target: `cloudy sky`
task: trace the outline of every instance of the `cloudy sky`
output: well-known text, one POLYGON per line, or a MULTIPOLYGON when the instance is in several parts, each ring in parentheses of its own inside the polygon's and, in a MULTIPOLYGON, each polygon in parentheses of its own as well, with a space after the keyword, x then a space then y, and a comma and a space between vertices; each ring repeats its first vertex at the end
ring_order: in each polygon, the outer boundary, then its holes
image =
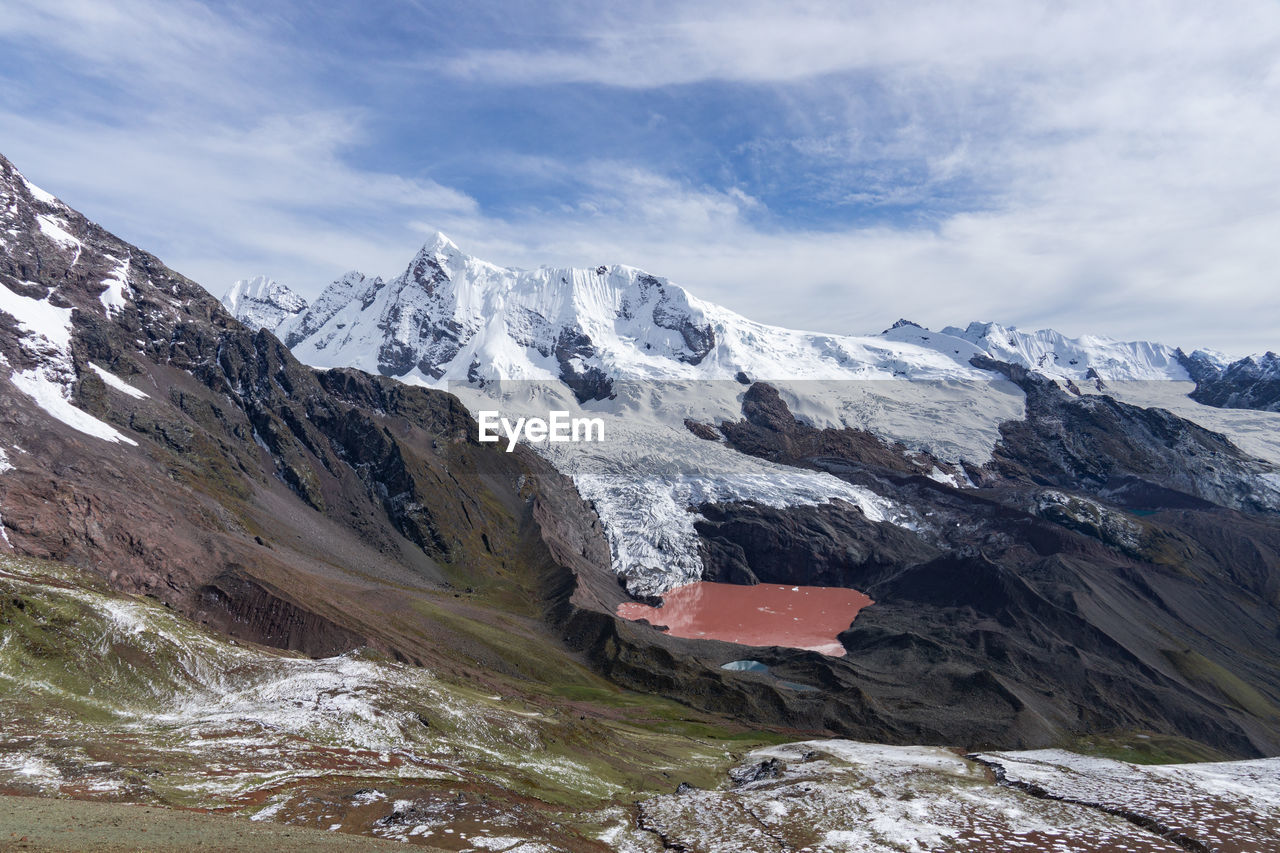
POLYGON ((1280 346, 1280 5, 1268 0, 1229 2, 784 2, 391 2, 203 3, 181 0, 0 0, 0 150, 34 181, 219 294, 236 278, 268 273, 309 296, 347 269, 394 275, 437 228, 475 255, 509 265, 628 263, 661 275, 760 321, 837 332, 878 331, 902 315, 934 327, 980 320, 1217 348, 1235 356, 1280 346))

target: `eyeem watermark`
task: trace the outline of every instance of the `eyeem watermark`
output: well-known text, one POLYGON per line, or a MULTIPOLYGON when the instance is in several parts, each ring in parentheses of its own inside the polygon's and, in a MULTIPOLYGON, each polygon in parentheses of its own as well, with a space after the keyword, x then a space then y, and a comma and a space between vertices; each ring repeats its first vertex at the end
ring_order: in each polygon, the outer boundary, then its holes
POLYGON ((512 452, 521 438, 531 443, 552 442, 604 442, 604 422, 603 418, 571 417, 568 411, 550 411, 548 419, 519 417, 513 422, 496 411, 483 411, 478 411, 478 441, 487 443, 498 442, 503 435, 509 440, 506 452, 512 452))

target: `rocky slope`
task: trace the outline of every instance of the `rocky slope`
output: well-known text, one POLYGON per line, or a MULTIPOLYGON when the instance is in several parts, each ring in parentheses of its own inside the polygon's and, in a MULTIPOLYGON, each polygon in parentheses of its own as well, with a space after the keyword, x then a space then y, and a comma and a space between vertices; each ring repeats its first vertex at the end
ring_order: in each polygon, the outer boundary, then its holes
POLYGON ((929 728, 968 729, 967 741, 983 740, 998 730, 1032 745, 1058 726, 1074 731, 1139 727, 1182 734, 1225 750, 1273 754, 1277 747, 1280 683, 1274 625, 1280 616, 1280 519, 1248 486, 1274 471, 1216 437, 1162 412, 1064 392, 1048 380, 1011 370, 1027 387, 1027 417, 1008 424, 990 465, 967 470, 975 486, 958 490, 924 474, 934 465, 854 430, 816 429, 794 418, 774 388, 758 383, 744 394, 743 418, 716 427, 726 442, 743 452, 789 466, 818 470, 889 496, 918 522, 908 530, 838 504, 774 508, 746 502, 703 505, 698 526, 707 578, 732 582, 846 586, 862 590, 875 599, 841 638, 848 653, 843 659, 754 653, 781 678, 804 684, 854 684, 875 708, 893 707, 895 723, 921 727, 915 739, 930 741, 929 728), (1209 465, 1195 482, 1184 476, 1209 465))
MULTIPOLYGON (((502 604, 510 631, 549 644, 553 633, 542 621, 543 597, 529 588, 556 564, 533 514, 535 498, 567 487, 543 461, 525 452, 507 454, 474 441, 474 422, 454 397, 349 370, 319 373, 298 363, 275 337, 238 324, 206 291, 27 182, 0 158, 0 532, 0 549, 91 567, 125 591, 154 595, 183 612, 240 637, 325 656, 367 645, 411 661, 466 656, 471 666, 512 669, 514 649, 441 646, 440 637, 451 634, 432 614, 443 602, 466 622, 488 601, 502 604)), ((585 512, 575 523, 590 535, 591 519, 585 512)))
MULTIPOLYGON (((543 698, 526 699, 508 690, 393 660, 365 649, 319 660, 230 639, 189 620, 152 599, 115 592, 97 575, 60 564, 0 556, 0 623, 6 635, 0 658, 0 793, 145 803, 421 844, 432 849, 513 849, 608 850, 595 836, 630 821, 622 804, 639 792, 669 790, 668 774, 709 786, 728 765, 737 739, 668 718, 660 735, 616 704, 608 717, 559 712, 543 698)), ((151 850, 145 836, 134 843, 151 850)))
POLYGON ((1215 851, 1238 853, 1279 850, 1275 789, 1268 780, 1277 771, 1277 760, 1221 764, 1148 767, 1054 751, 963 756, 939 749, 887 747, 841 740, 790 744, 758 750, 731 772, 732 785, 716 792, 688 789, 640 803, 640 824, 660 834, 668 848, 702 853, 733 850, 894 851, 908 850, 1215 851))
POLYGON ((1275 846, 1276 759, 1212 764, 1142 766, 1181 745, 1151 736, 1129 748, 1101 743, 1080 744, 1126 757, 1126 762, 1058 750, 964 755, 952 749, 825 740, 770 744, 669 717, 645 721, 661 704, 638 714, 622 700, 607 719, 571 713, 365 651, 319 660, 230 639, 195 624, 154 600, 112 591, 99 575, 54 563, 0 556, 0 723, 0 844, 15 850, 383 849, 377 838, 432 850, 490 850, 508 853, 654 853, 675 848, 693 851, 900 851, 906 849, 1196 850, 1271 851, 1275 846))
MULTIPOLYGON (((377 369, 411 382, 453 381, 470 407, 536 414, 540 405, 575 407, 605 418, 610 440, 598 448, 539 447, 601 515, 614 569, 631 593, 652 600, 673 585, 698 580, 853 587, 876 600, 841 638, 848 655, 837 659, 784 649, 743 653, 768 673, 729 676, 742 690, 773 688, 786 711, 778 718, 896 741, 1049 743, 1066 731, 1150 729, 1191 738, 1233 754, 1271 753, 1280 747, 1280 668, 1276 668, 1280 538, 1280 466, 1240 449, 1229 437, 1162 409, 1124 402, 1131 389, 1187 383, 1222 366, 1206 353, 1194 364, 1169 347, 976 324, 934 332, 905 320, 869 338, 814 335, 764 326, 697 299, 667 281, 624 267, 523 272, 479 262, 439 236, 390 284, 350 274, 277 328, 305 361, 377 369), (784 685, 818 688, 810 697, 784 685), (572 359, 556 347, 572 340, 572 359)), ((649 655, 640 670, 597 657, 597 665, 624 683, 666 690, 695 674, 672 662, 656 673, 649 655)), ((617 626, 587 631, 586 648, 617 643, 617 626)), ((681 641, 653 638, 673 651, 681 641)))
POLYGON ((1225 365, 1204 352, 1197 351, 1188 356, 1179 352, 1180 360, 1197 386, 1190 396, 1198 402, 1215 407, 1251 409, 1280 413, 1280 357, 1273 352, 1247 357, 1225 365))

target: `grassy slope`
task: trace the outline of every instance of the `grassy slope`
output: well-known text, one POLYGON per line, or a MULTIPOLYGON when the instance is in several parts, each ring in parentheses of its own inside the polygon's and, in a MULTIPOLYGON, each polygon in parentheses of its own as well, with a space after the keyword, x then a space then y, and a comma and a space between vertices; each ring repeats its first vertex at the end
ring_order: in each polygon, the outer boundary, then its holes
MULTIPOLYGON (((523 665, 509 677, 490 672, 483 682, 468 682, 364 653, 317 661, 281 651, 235 642, 197 626, 156 601, 114 592, 96 575, 51 562, 0 557, 0 791, 92 797, 252 814, 270 804, 285 803, 284 819, 307 818, 299 802, 329 797, 331 814, 353 792, 375 786, 406 789, 425 796, 469 792, 480 799, 587 832, 613 818, 592 812, 628 805, 639 797, 672 790, 681 781, 709 787, 720 780, 737 753, 782 738, 720 727, 671 702, 621 691, 547 645, 540 646, 502 623, 492 624, 458 609, 418 602, 428 620, 462 647, 474 644, 523 665)), ((359 832, 384 814, 359 813, 346 829, 359 832)))

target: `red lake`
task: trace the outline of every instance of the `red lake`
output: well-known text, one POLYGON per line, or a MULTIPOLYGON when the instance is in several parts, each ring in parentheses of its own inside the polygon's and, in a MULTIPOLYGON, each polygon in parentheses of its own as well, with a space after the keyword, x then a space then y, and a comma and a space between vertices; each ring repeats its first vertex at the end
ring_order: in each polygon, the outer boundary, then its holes
POLYGON ((671 635, 691 639, 711 639, 753 646, 780 646, 812 650, 833 656, 843 656, 846 652, 835 637, 850 626, 859 611, 874 602, 863 593, 845 588, 774 585, 770 584, 742 585, 706 582, 698 582, 671 589, 663 598, 663 607, 654 607, 634 602, 619 604, 616 615, 629 620, 644 619, 656 626, 665 626, 671 635))

